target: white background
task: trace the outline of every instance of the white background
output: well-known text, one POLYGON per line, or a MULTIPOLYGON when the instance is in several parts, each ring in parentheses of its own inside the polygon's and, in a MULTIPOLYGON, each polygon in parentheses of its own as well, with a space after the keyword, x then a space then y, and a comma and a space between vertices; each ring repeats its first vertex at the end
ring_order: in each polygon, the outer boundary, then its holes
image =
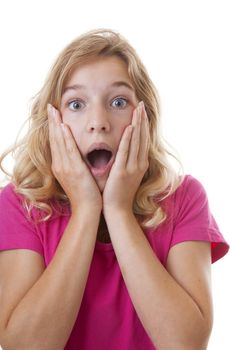
MULTIPOLYGON (((44 1, 9 0, 0 4, 0 100, 0 152, 13 143, 21 126, 28 116, 30 98, 38 92, 52 63, 63 47, 76 37, 88 30, 101 27, 115 29, 125 36, 136 49, 146 66, 159 92, 162 105, 163 130, 165 138, 176 148, 183 163, 186 174, 191 174, 202 182, 207 192, 212 213, 227 241, 231 244, 232 216, 232 132, 233 102, 232 98, 233 68, 232 38, 233 28, 233 14, 231 1, 180 0, 176 1, 121 1, 100 1, 44 1)), ((233 349, 231 316, 233 309, 232 297, 233 293, 232 282, 232 257, 231 252, 225 257, 213 265, 213 290, 215 310, 215 322, 209 345, 208 350, 228 350, 233 349)), ((1 181, 4 175, 0 174, 1 181)))

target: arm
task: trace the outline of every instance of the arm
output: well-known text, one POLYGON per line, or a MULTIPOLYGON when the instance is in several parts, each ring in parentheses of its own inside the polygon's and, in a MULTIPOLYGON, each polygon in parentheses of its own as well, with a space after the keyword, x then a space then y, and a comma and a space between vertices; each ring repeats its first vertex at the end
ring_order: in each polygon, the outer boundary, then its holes
POLYGON ((170 251, 167 262, 167 269, 161 264, 150 246, 133 213, 117 211, 109 211, 107 215, 107 223, 114 248, 124 280, 139 318, 155 346, 160 350, 198 350, 202 350, 206 348, 212 325, 212 307, 210 285, 210 269, 211 261, 209 244, 205 242, 187 242, 174 246, 170 251))
POLYGON ((92 220, 89 220, 90 208, 77 214, 73 213, 53 258, 49 265, 42 275, 25 295, 14 309, 11 314, 1 337, 1 345, 7 350, 25 349, 36 350, 56 350, 63 349, 69 337, 78 314, 84 291, 94 250, 100 213, 98 212, 92 212, 92 220))

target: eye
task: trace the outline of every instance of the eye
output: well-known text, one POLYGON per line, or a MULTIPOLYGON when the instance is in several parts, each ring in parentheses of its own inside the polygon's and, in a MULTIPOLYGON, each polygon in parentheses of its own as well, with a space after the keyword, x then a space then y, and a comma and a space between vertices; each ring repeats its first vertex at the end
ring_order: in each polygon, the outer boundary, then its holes
POLYGON ((74 100, 68 103, 69 108, 71 106, 74 106, 70 108, 73 110, 78 110, 82 107, 80 107, 82 104, 82 102, 78 100, 74 100))
POLYGON ((116 107, 124 108, 126 106, 128 102, 128 100, 124 98, 119 97, 119 98, 114 99, 113 104, 115 104, 116 107), (124 103, 121 102, 123 101, 124 103), (118 103, 115 103, 116 102, 118 103))

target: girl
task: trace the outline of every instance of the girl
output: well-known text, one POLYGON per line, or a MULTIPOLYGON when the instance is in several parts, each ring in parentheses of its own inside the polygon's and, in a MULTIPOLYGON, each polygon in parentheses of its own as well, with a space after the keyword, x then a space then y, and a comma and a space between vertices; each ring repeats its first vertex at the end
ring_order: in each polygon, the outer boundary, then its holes
MULTIPOLYGON (((54 64, 42 89, 35 98, 30 116, 31 124, 27 135, 14 147, 19 149, 10 181, 2 190, 0 200, 0 277, 1 289, 0 342, 3 349, 58 350, 94 349, 129 350, 199 350, 206 349, 212 326, 213 318, 210 275, 211 264, 226 254, 229 248, 209 210, 206 193, 201 183, 190 175, 183 176, 173 169, 168 162, 169 153, 164 145, 160 130, 159 102, 156 90, 136 52, 121 35, 111 30, 100 29, 88 32, 77 38, 63 50, 54 64)), ((1 161, 11 151, 7 150, 1 157, 1 161)))

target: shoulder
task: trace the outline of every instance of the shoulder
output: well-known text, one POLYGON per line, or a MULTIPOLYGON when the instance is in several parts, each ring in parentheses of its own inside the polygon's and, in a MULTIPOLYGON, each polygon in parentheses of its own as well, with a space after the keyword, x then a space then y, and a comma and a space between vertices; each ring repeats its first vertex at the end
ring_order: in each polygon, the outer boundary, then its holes
MULTIPOLYGON (((3 211, 7 211, 16 210, 16 209, 29 218, 29 220, 33 219, 38 220, 44 219, 47 215, 45 211, 36 206, 32 205, 30 210, 31 214, 29 216, 28 210, 28 206, 31 206, 28 199, 26 202, 26 196, 18 192, 14 183, 10 182, 5 186, 0 189, 0 207, 3 211)), ((57 219, 61 216, 71 216, 71 211, 69 203, 65 202, 60 202, 53 199, 47 199, 45 203, 52 209, 52 213, 48 221, 55 219, 57 219)))
POLYGON ((0 197, 10 194, 13 192, 14 192, 14 184, 11 182, 6 185, 0 188, 0 197))
POLYGON ((206 191, 204 187, 200 181, 191 175, 184 175, 180 180, 180 184, 173 193, 164 199, 161 203, 161 205, 165 211, 167 215, 167 220, 170 221, 170 220, 175 224, 184 215, 191 211, 201 207, 207 204, 208 201, 206 191))
POLYGON ((21 200, 21 196, 16 192, 14 184, 11 182, 0 189, 0 206, 3 207, 6 205, 14 205, 19 204, 21 200))
POLYGON ((179 186, 173 194, 167 198, 167 204, 172 210, 172 216, 174 220, 181 218, 182 214, 186 214, 191 211, 200 210, 205 206, 208 206, 208 199, 206 191, 202 183, 196 178, 191 175, 185 175, 182 180, 179 186))
POLYGON ((191 175, 185 175, 182 180, 179 186, 175 192, 176 197, 180 198, 180 197, 184 198, 185 197, 189 197, 189 198, 194 196, 197 197, 201 195, 206 197, 206 191, 202 183, 196 178, 191 175))

